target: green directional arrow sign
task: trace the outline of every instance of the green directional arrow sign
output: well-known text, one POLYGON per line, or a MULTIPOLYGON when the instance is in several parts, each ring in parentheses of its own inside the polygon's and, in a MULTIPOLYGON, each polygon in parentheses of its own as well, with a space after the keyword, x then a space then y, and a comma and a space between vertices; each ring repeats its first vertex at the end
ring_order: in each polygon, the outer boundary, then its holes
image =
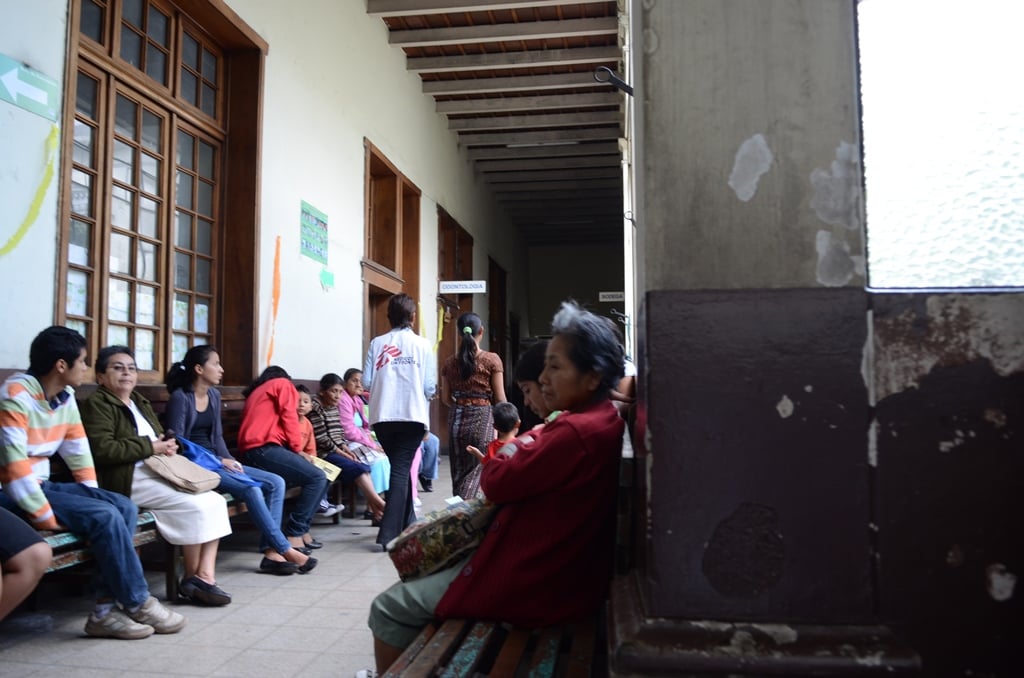
POLYGON ((60 92, 59 83, 54 79, 21 63, 17 60, 0 53, 0 100, 6 101, 28 111, 54 121, 58 120, 60 92))

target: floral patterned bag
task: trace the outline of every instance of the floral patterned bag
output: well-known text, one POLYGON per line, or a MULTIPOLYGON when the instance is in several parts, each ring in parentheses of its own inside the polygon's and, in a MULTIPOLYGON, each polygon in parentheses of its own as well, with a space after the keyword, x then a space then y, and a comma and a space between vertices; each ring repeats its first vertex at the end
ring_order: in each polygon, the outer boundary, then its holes
POLYGON ((432 512, 410 525, 400 534, 388 543, 386 547, 402 581, 414 580, 450 567, 466 556, 479 545, 499 506, 481 498, 459 502, 437 511, 432 512))

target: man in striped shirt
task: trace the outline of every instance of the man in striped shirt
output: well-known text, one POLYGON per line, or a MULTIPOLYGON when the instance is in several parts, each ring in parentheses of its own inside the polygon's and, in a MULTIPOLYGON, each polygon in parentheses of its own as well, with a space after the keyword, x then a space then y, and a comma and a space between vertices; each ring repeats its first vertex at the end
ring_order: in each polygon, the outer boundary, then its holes
POLYGON ((127 497, 98 488, 93 460, 74 396, 74 388, 81 384, 88 368, 86 360, 86 341, 77 331, 55 325, 43 331, 31 342, 29 371, 11 376, 0 388, 0 506, 22 516, 38 530, 66 529, 87 537, 95 557, 98 573, 95 582, 97 603, 84 628, 88 635, 135 640, 157 633, 175 633, 185 626, 185 617, 162 606, 150 593, 142 568, 132 542, 139 510, 127 497), (57 452, 71 471, 75 483, 59 483, 50 480, 50 458, 57 452))

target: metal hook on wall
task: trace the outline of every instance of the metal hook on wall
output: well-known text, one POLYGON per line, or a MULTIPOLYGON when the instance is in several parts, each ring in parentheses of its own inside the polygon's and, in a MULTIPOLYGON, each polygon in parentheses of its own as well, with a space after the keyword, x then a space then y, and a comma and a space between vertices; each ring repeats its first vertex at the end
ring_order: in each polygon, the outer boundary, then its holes
POLYGON ((610 68, 603 66, 595 68, 594 76, 595 81, 602 83, 608 83, 623 91, 633 97, 633 88, 625 82, 614 72, 610 68))

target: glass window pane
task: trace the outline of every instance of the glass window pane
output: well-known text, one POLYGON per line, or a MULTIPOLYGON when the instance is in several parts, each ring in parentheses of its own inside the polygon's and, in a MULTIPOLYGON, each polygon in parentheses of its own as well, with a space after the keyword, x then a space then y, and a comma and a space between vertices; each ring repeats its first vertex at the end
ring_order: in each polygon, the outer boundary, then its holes
POLYGON ((176 211, 176 227, 175 242, 177 247, 183 249, 192 249, 192 216, 186 213, 176 211))
POLYGON ((72 212, 90 217, 94 216, 93 211, 92 180, 92 176, 79 170, 72 169, 72 212))
POLYGON ((202 54, 202 65, 201 72, 204 79, 214 84, 217 84, 217 56, 204 48, 202 54))
POLYGON ((134 184, 135 148, 118 140, 114 140, 114 158, 112 175, 114 179, 127 184, 134 184))
POLYGON ((198 222, 198 226, 196 240, 196 251, 201 254, 212 255, 212 223, 201 219, 198 222))
POLYGON ((69 262, 76 265, 87 266, 91 265, 90 257, 91 245, 91 224, 74 219, 71 222, 69 248, 69 262))
POLYGON ((121 31, 120 57, 133 66, 138 68, 142 62, 142 37, 126 26, 122 26, 121 31))
POLYGON ((107 345, 129 345, 129 331, 127 327, 115 325, 109 325, 107 333, 107 345))
POLYGON ((199 71, 199 43, 187 33, 184 33, 182 40, 182 61, 194 70, 199 71))
POLYGON ((201 110, 207 115, 211 117, 216 117, 216 92, 212 87, 205 83, 203 83, 201 87, 201 110))
POLYGON ((149 330, 135 329, 135 344, 134 351, 135 359, 138 369, 143 370, 151 370, 155 369, 155 332, 149 330))
POLYGON ((131 274, 131 237, 121 234, 113 233, 110 237, 110 244, 109 265, 111 273, 131 274))
POLYGON ((84 35, 102 44, 103 38, 104 14, 104 9, 91 0, 86 0, 81 4, 80 25, 80 32, 84 35))
POLYGON ((134 102, 118 94, 117 98, 115 124, 115 132, 120 135, 127 138, 132 139, 136 138, 137 113, 138 105, 134 102))
POLYGON ((157 214, 158 204, 155 200, 140 196, 139 201, 138 226, 138 232, 143 235, 154 238, 157 236, 158 218, 157 214))
POLYGON ((196 300, 194 311, 194 331, 204 333, 209 331, 209 302, 205 300, 196 300))
POLYGON ((139 284, 137 288, 137 295, 134 322, 143 325, 156 325, 156 288, 139 284))
POLYGON ((134 222, 134 211, 133 209, 135 194, 128 190, 117 186, 113 186, 111 192, 111 224, 116 227, 126 230, 133 230, 134 222))
POLYGON ((181 68, 181 97, 190 104, 195 105, 197 100, 196 98, 197 80, 196 76, 185 68, 181 68))
POLYGON ((149 7, 147 33, 153 41, 164 47, 168 47, 168 18, 153 6, 149 7))
POLYGON ((144 148, 159 153, 162 148, 162 118, 143 108, 142 117, 142 130, 141 141, 144 148))
POLYGON ((191 268, 191 256, 185 253, 175 252, 175 287, 182 289, 192 289, 191 268))
POLYGON ((135 276, 140 279, 156 282, 158 269, 157 258, 158 248, 156 244, 147 241, 139 240, 137 244, 137 256, 135 276))
POLYGON ((176 205, 189 209, 194 209, 193 190, 193 179, 191 175, 181 171, 177 171, 176 194, 176 205))
POLYGON ((202 215, 213 217, 213 186, 204 181, 198 181, 197 211, 202 215))
POLYGON ((108 285, 107 318, 112 321, 128 321, 129 317, 130 297, 130 292, 129 283, 125 281, 116 279, 110 279, 108 285))
POLYGON ((77 164, 92 168, 95 168, 94 157, 94 141, 95 131, 93 127, 77 119, 74 122, 73 138, 74 142, 73 149, 73 162, 77 164))
POLYGON ((193 159, 194 151, 195 137, 179 129, 178 134, 178 140, 176 164, 182 168, 191 170, 195 168, 193 159))
POLYGON ((163 85, 167 85, 167 56, 162 50, 151 44, 146 47, 146 72, 149 77, 163 85))
POLYGON ((198 168, 199 176, 208 179, 213 179, 214 175, 214 167, 215 147, 212 145, 200 140, 199 145, 199 166, 198 168))
POLYGON ((122 19, 135 26, 141 28, 143 25, 143 0, 124 0, 122 11, 122 19))
POLYGON ((79 320, 69 319, 65 321, 64 326, 74 330, 78 332, 88 339, 87 325, 85 321, 79 320))
MULTIPOLYGON (((189 296, 182 294, 175 294, 172 325, 175 330, 189 330, 189 296)), ((179 353, 175 351, 175 355, 182 356, 184 351, 179 353)), ((187 349, 187 339, 186 341, 186 351, 187 349)))
MULTIPOLYGON (((187 335, 174 334, 172 340, 172 353, 171 360, 176 361, 182 360, 189 347, 187 335)), ((187 301, 186 303, 186 314, 187 312, 187 301)))
POLYGON ((211 293, 211 283, 210 278, 211 268, 211 264, 210 260, 202 258, 197 258, 196 263, 196 276, 195 287, 196 291, 207 294, 211 293))
POLYGON ((68 271, 66 289, 66 313, 73 315, 88 316, 89 292, 89 276, 86 272, 72 269, 68 271))
POLYGON ((142 162, 141 167, 141 186, 142 190, 155 195, 160 195, 160 169, 161 163, 159 159, 146 153, 141 153, 142 162))
POLYGON ((81 114, 95 120, 96 114, 96 104, 97 82, 92 78, 79 72, 77 79, 76 96, 76 111, 81 114))

